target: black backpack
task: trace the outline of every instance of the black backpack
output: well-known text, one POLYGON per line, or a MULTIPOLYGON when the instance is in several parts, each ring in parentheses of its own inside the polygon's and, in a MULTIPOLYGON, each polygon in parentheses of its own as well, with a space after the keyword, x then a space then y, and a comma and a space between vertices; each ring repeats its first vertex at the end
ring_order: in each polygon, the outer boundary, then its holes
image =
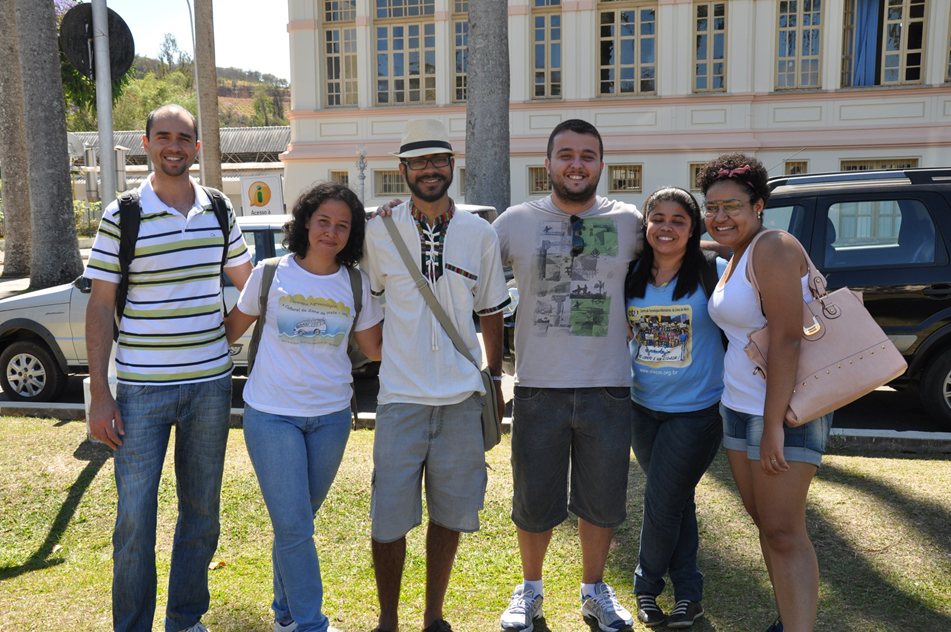
MULTIPOLYGON (((114 340, 118 342, 119 332, 119 323, 124 312, 128 294, 130 265, 135 256, 135 249, 138 236, 141 214, 141 206, 137 188, 125 192, 119 196, 119 222, 120 240, 118 257, 121 276, 116 295, 116 315, 114 329, 114 340)), ((230 239, 230 221, 227 201, 223 193, 215 188, 201 187, 211 200, 213 209, 223 236, 223 248, 221 266, 222 271, 226 263, 230 239)))

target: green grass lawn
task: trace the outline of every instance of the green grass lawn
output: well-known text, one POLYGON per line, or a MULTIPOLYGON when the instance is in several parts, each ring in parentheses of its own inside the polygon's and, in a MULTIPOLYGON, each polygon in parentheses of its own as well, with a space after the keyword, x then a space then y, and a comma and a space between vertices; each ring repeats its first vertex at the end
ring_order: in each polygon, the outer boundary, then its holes
MULTIPOLYGON (((951 457, 837 453, 827 456, 810 495, 808 523, 819 556, 821 583, 817 631, 951 631, 951 457)), ((84 423, 7 417, 0 420, 0 631, 48 630, 89 631, 110 629, 111 543, 115 498, 110 450, 85 442, 84 423)), ((740 503, 722 452, 696 492, 701 532, 701 566, 706 574, 705 616, 691 629, 701 631, 762 632, 776 615, 753 527, 740 503)), ((212 607, 203 620, 213 632, 271 630, 270 525, 240 432, 232 429, 222 500, 222 535, 211 580, 212 607)), ((316 531, 325 588, 325 612, 343 632, 372 631, 376 618, 376 595, 369 550, 369 506, 373 432, 359 430, 352 435, 341 471, 317 519, 316 531)), ((491 467, 481 532, 463 537, 447 599, 446 617, 458 632, 493 631, 521 572, 515 536, 509 517, 512 487, 508 437, 486 457, 491 467)), ((562 632, 586 631, 579 612, 580 553, 574 520, 557 527, 546 565, 545 625, 535 629, 562 632)), ((632 574, 635 566, 644 478, 632 459, 627 522, 617 531, 605 574, 623 603, 633 611, 632 574)), ((419 528, 409 535, 401 614, 404 632, 420 630, 424 596, 424 531, 419 528)), ((160 492, 158 540, 159 604, 154 629, 160 631, 176 505, 171 456, 160 492)), ((668 610, 673 602, 668 590, 660 601, 668 610)))

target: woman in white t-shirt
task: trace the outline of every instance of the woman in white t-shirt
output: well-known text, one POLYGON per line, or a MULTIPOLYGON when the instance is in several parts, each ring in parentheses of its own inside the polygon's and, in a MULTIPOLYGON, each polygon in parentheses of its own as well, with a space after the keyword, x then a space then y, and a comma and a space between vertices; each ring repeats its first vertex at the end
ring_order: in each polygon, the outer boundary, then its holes
POLYGON ((740 154, 727 154, 702 166, 697 181, 705 197, 705 219, 707 230, 716 241, 731 248, 734 254, 707 307, 710 315, 730 341, 724 363, 724 388, 720 409, 724 424, 723 441, 735 480, 746 509, 759 529, 759 539, 781 617, 766 632, 812 632, 815 623, 819 585, 817 557, 806 528, 805 516, 807 491, 820 463, 831 429, 831 414, 793 428, 783 422, 795 385, 802 328, 802 302, 813 300, 808 287, 808 267, 800 245, 792 235, 778 230, 761 237, 751 255, 750 243, 764 229, 764 208, 770 194, 767 171, 759 160, 740 154), (748 334, 769 322, 769 369, 766 381, 754 371, 754 365, 744 351, 748 334), (746 273, 750 256, 761 291, 761 304, 746 273))
MULTIPOLYGON (((273 556, 275 632, 333 632, 321 610, 323 593, 317 553, 313 539, 315 514, 326 496, 341 461, 351 429, 351 365, 348 355, 349 332, 369 359, 380 360, 382 340, 382 312, 362 271, 362 309, 355 319, 354 297, 348 271, 361 259, 366 221, 363 205, 347 186, 326 182, 307 191, 296 201, 292 220, 286 224, 284 245, 290 253, 280 260, 268 292, 264 326, 253 368, 244 390, 245 410, 243 426, 247 448, 262 490, 274 530, 273 556)), ((259 316, 263 263, 257 264, 226 323, 229 344, 241 336, 259 316)))

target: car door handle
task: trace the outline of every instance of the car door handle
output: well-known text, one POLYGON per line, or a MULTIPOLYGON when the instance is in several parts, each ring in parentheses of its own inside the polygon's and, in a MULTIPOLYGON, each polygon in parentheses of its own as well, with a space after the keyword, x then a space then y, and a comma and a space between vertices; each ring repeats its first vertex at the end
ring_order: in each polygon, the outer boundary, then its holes
POLYGON ((923 294, 935 300, 943 300, 951 298, 951 285, 944 284, 933 286, 929 286, 921 290, 923 294))

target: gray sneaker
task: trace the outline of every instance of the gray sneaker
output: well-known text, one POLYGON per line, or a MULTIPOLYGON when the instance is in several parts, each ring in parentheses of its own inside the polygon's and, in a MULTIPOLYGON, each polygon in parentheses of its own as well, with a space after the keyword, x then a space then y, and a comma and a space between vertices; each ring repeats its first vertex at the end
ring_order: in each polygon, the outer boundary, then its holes
POLYGON ((630 613, 618 602, 614 590, 604 582, 600 582, 595 585, 594 595, 581 595, 582 601, 582 613, 586 622, 590 625, 596 623, 602 632, 627 632, 632 630, 633 619, 630 613))
POLYGON ((275 621, 274 626, 274 632, 294 632, 297 630, 298 624, 292 619, 287 623, 282 624, 280 621, 275 621))
POLYGON ((514 589, 512 597, 508 606, 501 617, 501 629, 508 632, 532 632, 534 628, 534 620, 543 616, 542 609, 543 595, 536 595, 532 589, 521 584, 514 589))
POLYGON ((183 632, 209 632, 207 628, 200 622, 195 623, 197 624, 185 629, 183 632))

